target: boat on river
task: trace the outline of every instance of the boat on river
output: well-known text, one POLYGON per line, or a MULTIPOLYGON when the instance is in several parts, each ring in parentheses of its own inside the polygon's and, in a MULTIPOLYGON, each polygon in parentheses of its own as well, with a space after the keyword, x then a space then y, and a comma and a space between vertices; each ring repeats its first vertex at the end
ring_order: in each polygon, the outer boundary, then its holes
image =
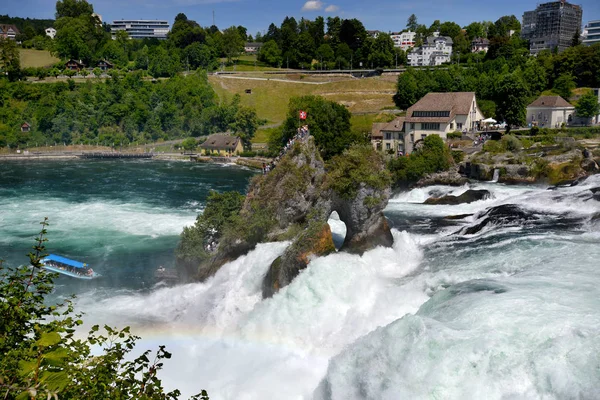
POLYGON ((43 267, 47 270, 78 279, 90 280, 102 276, 95 272, 88 264, 57 255, 51 254, 41 260, 43 267))

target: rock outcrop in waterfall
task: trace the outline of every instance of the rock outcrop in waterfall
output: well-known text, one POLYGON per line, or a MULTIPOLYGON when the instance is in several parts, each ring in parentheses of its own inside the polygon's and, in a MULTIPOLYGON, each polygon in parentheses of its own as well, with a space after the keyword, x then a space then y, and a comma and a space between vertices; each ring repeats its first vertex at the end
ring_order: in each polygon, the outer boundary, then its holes
POLYGON ((272 263, 263 283, 263 297, 269 297, 291 282, 313 257, 322 256, 336 251, 327 221, 332 212, 336 210, 347 229, 345 240, 340 250, 355 253, 361 253, 376 246, 392 246, 393 238, 383 213, 391 194, 390 184, 391 180, 382 158, 368 146, 356 146, 325 163, 321 157, 312 137, 308 136, 298 141, 269 173, 253 178, 243 205, 238 215, 224 229, 223 234, 208 259, 200 264, 196 278, 202 280, 211 276, 224 264, 248 252, 261 242, 276 241, 292 241, 286 252, 272 263))

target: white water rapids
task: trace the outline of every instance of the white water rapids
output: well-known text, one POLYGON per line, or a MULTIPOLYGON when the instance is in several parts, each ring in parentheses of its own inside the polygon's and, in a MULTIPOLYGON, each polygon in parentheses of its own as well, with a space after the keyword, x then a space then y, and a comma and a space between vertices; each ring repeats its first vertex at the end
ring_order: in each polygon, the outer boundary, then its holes
POLYGON ((156 289, 146 293, 125 290, 101 300, 92 292, 80 296, 78 306, 87 313, 87 322, 130 326, 143 337, 141 350, 165 344, 174 357, 166 363, 162 376, 168 388, 179 388, 187 396, 205 388, 214 399, 600 399, 600 218, 600 202, 589 198, 589 188, 600 187, 600 175, 574 187, 556 189, 478 183, 474 188, 490 190, 492 198, 458 206, 429 206, 420 204, 434 190, 458 195, 468 189, 444 187, 417 189, 397 195, 385 210, 394 226, 394 248, 374 248, 362 256, 339 253, 313 260, 305 271, 271 299, 261 300, 261 282, 271 262, 285 250, 287 243, 262 244, 247 255, 224 266, 214 277, 203 283, 156 289), (474 235, 456 234, 461 225, 472 225, 482 219, 486 208, 512 203, 537 216, 544 226, 490 224, 474 235), (443 216, 473 213, 457 225, 440 225, 443 216), (579 221, 568 224, 558 223, 561 217, 579 221))

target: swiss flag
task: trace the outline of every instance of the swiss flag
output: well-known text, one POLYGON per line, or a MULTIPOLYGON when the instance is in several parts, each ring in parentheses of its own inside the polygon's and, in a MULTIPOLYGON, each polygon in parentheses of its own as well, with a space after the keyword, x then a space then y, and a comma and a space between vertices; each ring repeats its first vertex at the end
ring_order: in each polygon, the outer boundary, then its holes
POLYGON ((302 120, 306 120, 307 116, 307 113, 306 112, 301 110, 299 113, 299 118, 302 120))

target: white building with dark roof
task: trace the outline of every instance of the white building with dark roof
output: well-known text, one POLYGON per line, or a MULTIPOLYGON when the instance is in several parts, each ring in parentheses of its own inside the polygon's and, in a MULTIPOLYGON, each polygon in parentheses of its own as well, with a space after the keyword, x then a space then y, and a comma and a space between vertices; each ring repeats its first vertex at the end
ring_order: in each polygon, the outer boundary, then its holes
POLYGON ((434 133, 445 140, 449 132, 459 131, 464 132, 474 131, 477 127, 478 122, 485 118, 478 107, 475 92, 461 92, 435 93, 431 92, 427 94, 407 110, 404 122, 404 147, 407 153, 412 152, 415 143, 434 133))
POLYGON ((575 116, 575 107, 560 96, 540 96, 533 102, 527 106, 527 114, 526 121, 528 125, 550 128, 560 128, 564 122, 567 125, 571 124, 575 116))
POLYGON ((434 37, 436 36, 430 36, 422 46, 413 49, 408 55, 409 66, 436 66, 451 61, 453 41, 450 37, 442 36, 434 37))

